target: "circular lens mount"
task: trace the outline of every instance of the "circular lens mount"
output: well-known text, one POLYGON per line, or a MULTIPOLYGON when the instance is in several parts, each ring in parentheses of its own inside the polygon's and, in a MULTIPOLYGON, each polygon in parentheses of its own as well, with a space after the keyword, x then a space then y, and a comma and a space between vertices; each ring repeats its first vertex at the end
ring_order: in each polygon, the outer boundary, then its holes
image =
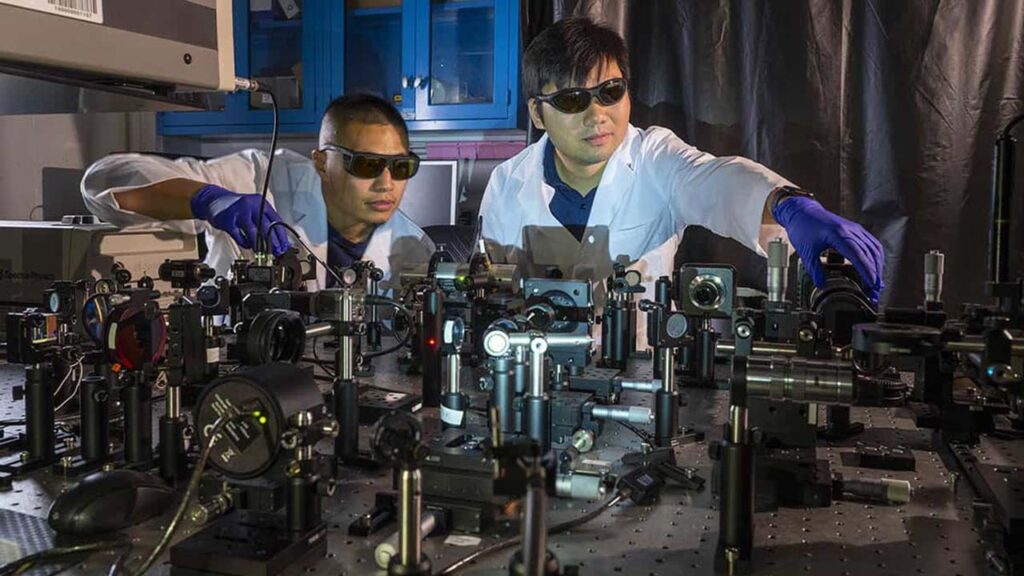
POLYGON ((720 277, 713 275, 705 274, 694 277, 688 287, 689 296, 694 306, 701 310, 709 312, 717 310, 721 305, 723 301, 725 292, 725 288, 720 277))

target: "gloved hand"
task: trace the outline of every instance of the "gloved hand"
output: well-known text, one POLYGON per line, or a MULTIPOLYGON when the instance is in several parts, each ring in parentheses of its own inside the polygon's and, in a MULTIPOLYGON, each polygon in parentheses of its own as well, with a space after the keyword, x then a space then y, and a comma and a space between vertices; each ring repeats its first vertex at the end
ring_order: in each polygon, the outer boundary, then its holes
MULTIPOLYGON (((261 199, 260 194, 238 194, 215 185, 209 184, 200 189, 192 198, 190 204, 193 215, 197 218, 207 221, 216 228, 226 232, 231 236, 241 249, 255 249, 257 244, 257 223, 260 217, 261 199)), ((276 226, 267 236, 273 256, 279 256, 291 247, 284 227, 276 226)), ((272 223, 282 219, 268 202, 263 215, 263 228, 264 234, 272 223)))
POLYGON ((786 229, 791 243, 798 254, 815 286, 821 289, 824 285, 825 276, 820 257, 821 253, 828 248, 836 250, 851 262, 860 276, 865 293, 873 303, 877 303, 880 293, 883 288, 882 276, 884 264, 884 251, 878 240, 860 225, 829 212, 816 201, 806 197, 790 197, 784 199, 773 208, 773 215, 778 223, 786 229))

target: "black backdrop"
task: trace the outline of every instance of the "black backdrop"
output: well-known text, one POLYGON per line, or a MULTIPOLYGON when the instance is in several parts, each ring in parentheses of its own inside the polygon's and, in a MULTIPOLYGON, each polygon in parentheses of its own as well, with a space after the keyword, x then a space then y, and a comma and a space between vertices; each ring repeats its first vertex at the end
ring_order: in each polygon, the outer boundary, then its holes
MULTIPOLYGON (((743 155, 765 164, 815 194, 831 210, 863 223, 887 248, 884 304, 912 305, 922 298, 923 253, 935 248, 947 254, 944 298, 949 305, 984 299, 990 203, 992 147, 997 133, 1012 116, 1024 112, 1024 0, 523 0, 523 45, 553 20, 570 15, 588 15, 621 31, 631 51, 633 123, 642 127, 654 124, 669 127, 691 144, 718 155, 743 155)), ((763 264, 737 245, 701 230, 688 230, 676 260, 731 261, 741 266, 751 284, 761 281, 763 264)), ((1019 185, 1014 203, 1010 271, 1024 276, 1024 186, 1019 185)))

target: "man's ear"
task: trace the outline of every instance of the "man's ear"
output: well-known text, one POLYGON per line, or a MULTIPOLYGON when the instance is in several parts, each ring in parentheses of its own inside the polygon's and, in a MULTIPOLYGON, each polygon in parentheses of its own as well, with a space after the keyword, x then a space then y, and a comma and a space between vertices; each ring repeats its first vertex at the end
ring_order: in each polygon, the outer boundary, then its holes
POLYGON ((541 108, 542 103, 534 98, 530 98, 527 103, 529 114, 533 123, 534 127, 540 130, 545 130, 542 117, 541 108))
POLYGON ((325 179, 327 174, 326 163, 326 152, 319 150, 313 150, 311 153, 311 157, 313 161, 315 169, 321 179, 325 179))

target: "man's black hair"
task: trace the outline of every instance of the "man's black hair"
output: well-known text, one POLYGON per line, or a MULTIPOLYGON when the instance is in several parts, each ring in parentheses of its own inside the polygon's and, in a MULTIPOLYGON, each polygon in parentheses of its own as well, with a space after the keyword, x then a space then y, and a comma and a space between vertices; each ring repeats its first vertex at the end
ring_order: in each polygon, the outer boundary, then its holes
POLYGON ((335 126, 340 130, 352 122, 358 122, 370 124, 384 124, 392 126, 399 132, 403 144, 408 150, 409 146, 409 137, 407 125, 398 110, 389 102, 379 97, 368 94, 348 94, 336 98, 328 104, 322 117, 330 117, 335 126))
POLYGON ((614 62, 622 72, 623 78, 629 79, 628 51, 622 38, 616 31, 585 18, 568 18, 555 23, 541 32, 530 44, 524 54, 522 66, 522 81, 524 93, 527 99, 542 94, 542 87, 551 82, 561 89, 583 82, 594 68, 614 62))

